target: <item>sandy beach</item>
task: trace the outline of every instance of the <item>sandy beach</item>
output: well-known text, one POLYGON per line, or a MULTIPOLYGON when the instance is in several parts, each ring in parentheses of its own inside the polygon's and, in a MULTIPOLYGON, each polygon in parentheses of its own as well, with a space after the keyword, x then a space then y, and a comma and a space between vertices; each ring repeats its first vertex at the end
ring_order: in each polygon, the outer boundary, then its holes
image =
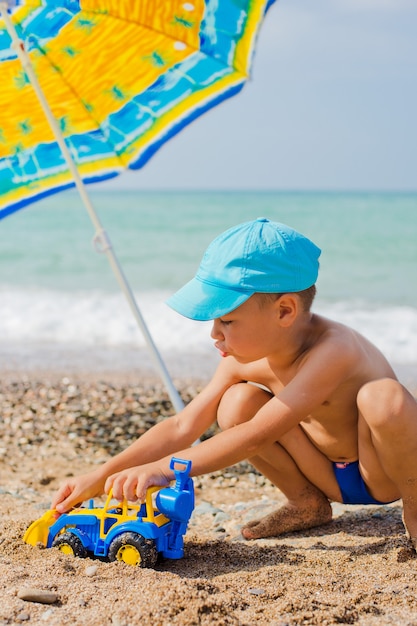
MULTIPOLYGON (((243 524, 276 508, 282 498, 274 487, 244 463, 214 474, 195 479, 196 507, 186 536, 184 559, 159 561, 155 569, 140 569, 119 562, 113 563, 64 555, 55 549, 42 549, 24 544, 22 537, 29 524, 49 508, 50 498, 64 477, 86 470, 128 445, 142 431, 171 413, 171 405, 161 383, 154 378, 102 373, 99 377, 41 372, 7 373, 0 384, 1 405, 0 474, 1 519, 0 524, 0 582, 2 593, 0 624, 36 624, 93 626, 208 625, 303 625, 360 624, 366 625, 417 624, 417 556, 409 548, 402 525, 400 503, 378 507, 334 505, 333 523, 304 533, 294 533, 275 539, 246 542, 239 532, 243 524), (27 586, 52 593, 55 600, 51 605, 24 600, 18 597, 27 586)), ((175 382, 186 403, 197 393, 203 382, 180 380, 175 382)))

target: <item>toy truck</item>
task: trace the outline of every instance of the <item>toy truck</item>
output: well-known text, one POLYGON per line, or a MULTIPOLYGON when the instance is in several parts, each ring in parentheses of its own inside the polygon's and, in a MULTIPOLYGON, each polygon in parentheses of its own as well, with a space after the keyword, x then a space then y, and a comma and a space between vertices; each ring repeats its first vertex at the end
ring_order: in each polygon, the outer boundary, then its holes
POLYGON ((148 488, 145 502, 141 504, 124 501, 115 503, 110 492, 104 507, 95 508, 92 499, 87 507, 81 507, 60 515, 54 510, 47 511, 42 517, 31 524, 22 539, 27 543, 35 546, 40 544, 47 548, 57 547, 64 553, 82 557, 90 555, 106 558, 110 561, 119 560, 131 565, 150 568, 155 566, 159 555, 171 559, 183 558, 183 538, 194 507, 194 486, 190 476, 191 462, 173 457, 169 466, 174 470, 175 484, 166 488, 154 487, 148 488))

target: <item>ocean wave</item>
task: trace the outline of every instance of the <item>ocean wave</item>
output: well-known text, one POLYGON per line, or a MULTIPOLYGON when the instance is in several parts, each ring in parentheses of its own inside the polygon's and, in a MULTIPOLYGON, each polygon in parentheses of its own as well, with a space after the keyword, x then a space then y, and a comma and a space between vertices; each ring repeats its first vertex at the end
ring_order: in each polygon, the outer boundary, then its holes
MULTIPOLYGON (((147 345, 123 295, 103 293, 96 291, 68 292, 10 289, 3 289, 0 293, 2 304, 0 311, 0 323, 3 333, 3 349, 6 343, 10 352, 13 346, 17 352, 24 347, 27 352, 31 344, 55 346, 61 350, 116 348, 140 349, 147 345)), ((332 303, 318 301, 315 307, 316 312, 354 328, 370 340, 392 361, 399 364, 417 364, 417 309, 406 306, 375 308, 366 303, 347 301, 332 303)), ((165 354, 182 355, 193 353, 201 355, 214 355, 213 342, 210 337, 211 322, 195 322, 182 317, 170 309, 165 303, 168 293, 156 291, 136 295, 136 300, 151 334, 159 350, 165 354)))

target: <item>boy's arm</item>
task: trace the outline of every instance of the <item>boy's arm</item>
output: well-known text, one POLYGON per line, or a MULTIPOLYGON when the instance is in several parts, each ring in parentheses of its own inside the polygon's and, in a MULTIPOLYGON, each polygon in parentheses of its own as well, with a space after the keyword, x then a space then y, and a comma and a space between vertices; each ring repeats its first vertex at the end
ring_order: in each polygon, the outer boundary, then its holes
POLYGON ((236 381, 227 374, 221 365, 209 384, 179 413, 156 424, 123 451, 96 469, 86 474, 68 479, 60 488, 54 497, 51 506, 62 513, 78 505, 88 499, 102 494, 106 480, 108 476, 134 466, 150 464, 164 457, 171 458, 172 454, 180 450, 189 448, 216 419, 217 415, 217 408, 222 396, 227 388, 236 381))

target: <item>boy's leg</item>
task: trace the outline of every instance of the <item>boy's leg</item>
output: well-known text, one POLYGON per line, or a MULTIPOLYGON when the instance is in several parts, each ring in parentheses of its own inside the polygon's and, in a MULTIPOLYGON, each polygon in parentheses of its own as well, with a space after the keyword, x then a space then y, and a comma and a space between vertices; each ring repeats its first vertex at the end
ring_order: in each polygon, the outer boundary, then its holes
POLYGON ((360 412, 359 433, 359 457, 361 473, 373 498, 383 501, 391 501, 402 498, 404 523, 416 549, 417 547, 417 401, 398 381, 391 379, 383 379, 366 384, 358 393, 358 407, 360 412))
MULTIPOLYGON (((289 432, 279 441, 266 446, 257 457, 248 460, 275 485, 279 488, 288 500, 282 507, 265 517, 250 523, 242 529, 243 536, 248 539, 279 535, 288 532, 314 527, 329 522, 332 515, 329 499, 341 501, 341 494, 334 475, 331 463, 310 442, 299 426, 289 432)), ((218 425, 224 430, 251 419, 254 415, 272 396, 268 393, 250 384, 242 383, 230 388, 221 401, 218 413, 218 425)))

